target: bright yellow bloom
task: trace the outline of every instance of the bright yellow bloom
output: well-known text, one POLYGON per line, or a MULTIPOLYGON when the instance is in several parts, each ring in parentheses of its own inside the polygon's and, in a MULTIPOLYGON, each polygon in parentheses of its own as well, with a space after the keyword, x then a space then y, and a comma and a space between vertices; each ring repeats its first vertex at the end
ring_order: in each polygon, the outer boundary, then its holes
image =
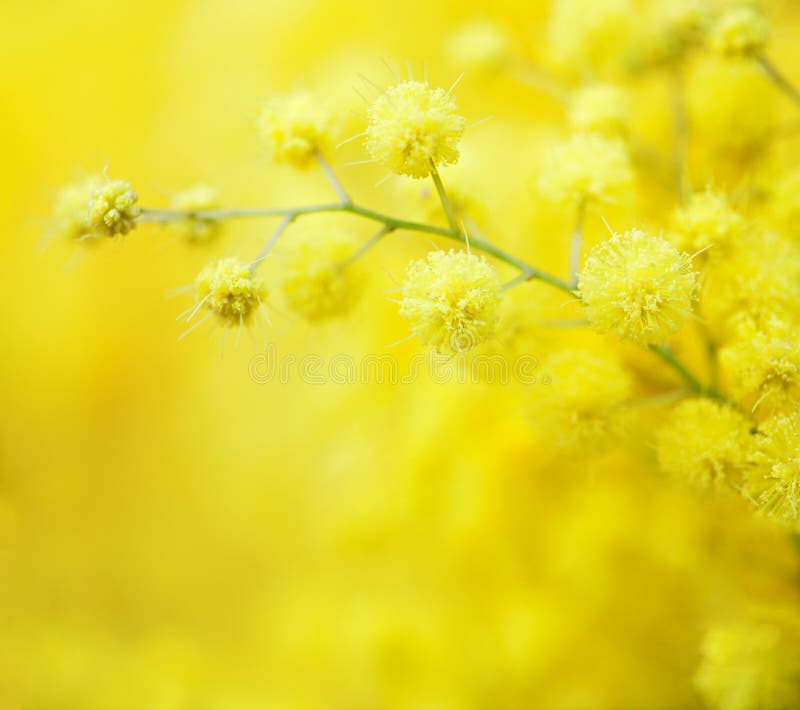
POLYGON ((596 83, 584 86, 571 96, 569 105, 568 116, 571 127, 578 132, 597 133, 610 137, 627 136, 630 125, 630 113, 629 98, 625 90, 616 85, 596 83))
MULTIPOLYGON (((53 210, 54 224, 54 231, 53 236, 60 239, 74 241, 90 235, 92 230, 88 212, 90 202, 96 190, 100 188, 104 182, 103 176, 90 176, 81 181, 66 186, 60 189, 57 195, 53 210)), ((93 240, 81 240, 88 244, 93 240)))
POLYGON ((578 290, 591 325, 596 331, 614 333, 624 338, 643 344, 661 343, 679 330, 691 314, 697 291, 698 275, 692 270, 690 256, 679 251, 665 240, 637 229, 622 234, 616 233, 590 250, 579 276, 578 290))
POLYGON ((356 252, 357 244, 351 234, 329 231, 292 235, 287 262, 281 272, 283 276, 282 288, 291 309, 309 321, 322 321, 345 314, 356 304, 360 295, 361 278, 355 266, 343 267, 343 263, 356 252))
POLYGON ((677 207, 672 216, 671 228, 666 237, 680 250, 695 253, 710 247, 708 253, 711 258, 719 258, 727 253, 735 244, 741 240, 746 228, 745 219, 733 209, 725 195, 707 191, 692 196, 687 204, 677 207))
POLYGON ((737 486, 741 484, 747 463, 750 441, 750 424, 744 415, 730 407, 705 398, 693 398, 680 403, 672 411, 663 427, 658 431, 657 440, 658 461, 662 469, 677 481, 699 488, 707 488, 724 484, 737 486))
POLYGON ((400 314, 410 322, 412 332, 423 344, 431 346, 441 353, 456 354, 468 351, 493 336, 499 316, 500 284, 494 269, 484 257, 458 250, 442 251, 431 251, 425 259, 413 261, 408 267, 401 291, 400 314))
POLYGON ((764 422, 758 429, 757 448, 753 458, 755 467, 748 477, 746 491, 748 496, 761 513, 781 523, 796 526, 800 515, 800 413, 795 411, 790 414, 774 417, 764 422))
POLYGON ((249 264, 244 263, 235 257, 226 257, 207 265, 198 275, 194 283, 197 303, 213 313, 224 327, 239 326, 248 322, 266 298, 267 291, 262 279, 253 272, 249 264))
POLYGON ((473 70, 494 73, 501 71, 511 59, 513 47, 511 38, 505 28, 494 22, 483 20, 464 25, 446 38, 445 51, 452 65, 462 70, 473 70))
POLYGON ((754 331, 749 328, 741 327, 737 337, 719 351, 719 361, 727 387, 733 396, 745 407, 762 414, 786 411, 797 407, 800 400, 800 342, 796 326, 773 318, 765 328, 754 331))
POLYGON ((454 164, 459 158, 458 144, 466 127, 466 121, 458 112, 455 102, 448 92, 440 88, 431 89, 426 82, 406 81, 389 88, 370 105, 367 115, 368 121, 365 142, 366 149, 375 162, 398 174, 421 178, 429 176, 434 165, 438 167, 454 164))
POLYGON ((769 35, 769 24, 762 11, 751 4, 744 4, 740 6, 734 6, 723 13, 711 30, 709 37, 709 46, 715 51, 724 55, 749 55, 756 54, 764 48, 769 35))
POLYGON ((142 211, 136 204, 139 196, 133 190, 129 182, 121 180, 106 180, 102 185, 95 189, 88 206, 88 219, 93 235, 114 236, 127 234, 136 226, 136 220, 142 211))
POLYGON ((556 202, 572 204, 587 203, 603 204, 615 202, 631 188, 633 181, 633 173, 627 148, 621 140, 608 138, 592 133, 576 133, 552 146, 545 157, 545 164, 538 181, 538 188, 544 196, 556 202))
MULTIPOLYGON (((216 209, 220 207, 219 193, 217 189, 206 185, 196 185, 174 195, 170 202, 170 208, 178 211, 191 212, 216 209)), ((174 224, 173 228, 183 240, 193 244, 206 244, 218 237, 220 230, 220 223, 215 220, 191 216, 174 224)))
POLYGON ((331 144, 334 131, 334 117, 325 105, 312 92, 300 91, 295 93, 274 97, 265 104, 257 121, 257 127, 263 141, 275 162, 288 164, 298 168, 308 167, 313 162, 316 151, 325 151, 331 144))

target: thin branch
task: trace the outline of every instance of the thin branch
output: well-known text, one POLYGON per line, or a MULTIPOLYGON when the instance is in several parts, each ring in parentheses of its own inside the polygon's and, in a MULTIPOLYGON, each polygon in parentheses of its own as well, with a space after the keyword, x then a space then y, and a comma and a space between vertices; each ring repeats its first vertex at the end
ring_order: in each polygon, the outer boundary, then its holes
POLYGON ((318 149, 315 153, 316 159, 322 171, 343 204, 349 203, 350 199, 343 187, 341 183, 336 176, 331 167, 321 152, 318 149))
POLYGON ((450 228, 454 232, 458 232, 458 227, 452 205, 448 197, 435 163, 431 159, 431 176, 435 186, 444 211, 446 215, 450 228))
POLYGON ((254 273, 260 263, 268 254, 281 235, 292 222, 296 218, 296 214, 290 213, 285 216, 269 239, 264 245, 257 256, 251 264, 250 269, 251 273, 254 273))
POLYGON ((360 258, 386 236, 394 231, 394 227, 388 226, 384 226, 368 240, 356 250, 346 259, 339 264, 339 269, 344 269, 360 258))

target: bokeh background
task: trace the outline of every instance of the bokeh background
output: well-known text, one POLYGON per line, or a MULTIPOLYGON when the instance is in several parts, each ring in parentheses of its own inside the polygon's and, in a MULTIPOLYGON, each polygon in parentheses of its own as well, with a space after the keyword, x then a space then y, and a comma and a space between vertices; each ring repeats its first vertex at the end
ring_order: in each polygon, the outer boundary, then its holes
MULTIPOLYGON (((220 332, 195 333, 178 344, 175 317, 189 302, 164 294, 188 282, 210 257, 229 252, 252 258, 269 233, 270 221, 230 224, 218 244, 190 250, 161 227, 142 227, 127 238, 84 250, 43 242, 56 187, 102 167, 134 183, 145 206, 164 206, 173 192, 199 181, 218 186, 227 205, 272 206, 329 200, 322 176, 269 165, 252 129, 260 104, 274 92, 306 86, 340 103, 351 134, 359 129, 358 74, 387 83, 386 57, 448 87, 460 72, 442 54, 444 36, 466 20, 486 16, 507 24, 524 56, 538 58, 548 2, 438 0, 368 3, 345 0, 4 1, 0 26, 0 383, 0 708, 39 710, 461 709, 528 708, 690 708, 700 705, 691 683, 704 630, 750 606, 786 599, 798 571, 796 552, 784 534, 757 520, 735 500, 699 497, 667 485, 652 465, 647 436, 634 451, 562 451, 530 421, 543 385, 434 384, 424 377, 411 385, 253 383, 248 365, 260 346, 246 338, 220 355, 220 332)), ((549 96, 514 81, 467 75, 458 90, 459 106, 471 121, 494 116, 464 140, 464 181, 472 180, 484 208, 482 221, 497 242, 534 262, 560 269, 572 219, 532 197, 530 180, 543 145, 559 132, 560 108, 549 96)), ((429 250, 428 237, 404 234, 382 244, 362 264, 370 284, 363 304, 347 318, 313 328, 284 312, 276 296, 270 334, 279 354, 379 354, 408 332, 386 295, 408 260, 429 250)), ((404 186, 374 186, 382 171, 343 163, 363 156, 356 142, 335 155, 336 170, 361 201, 402 214, 412 211, 404 186)), ((656 139, 669 133, 656 84, 638 107, 656 139)), ((775 54, 791 67, 794 10, 782 5, 775 54)), ((534 285, 523 293, 530 308, 560 307, 562 299, 534 285)), ((655 188, 643 200, 639 213, 657 214, 667 199, 655 188)), ((524 341, 525 352, 545 355, 547 335, 524 341)), ((403 363, 420 349, 410 341, 390 351, 403 363)), ((280 249, 263 270, 269 284, 279 276, 280 249)), ((366 239, 371 226, 333 219, 366 239)), ((590 240, 602 237, 600 222, 590 224, 590 240)))

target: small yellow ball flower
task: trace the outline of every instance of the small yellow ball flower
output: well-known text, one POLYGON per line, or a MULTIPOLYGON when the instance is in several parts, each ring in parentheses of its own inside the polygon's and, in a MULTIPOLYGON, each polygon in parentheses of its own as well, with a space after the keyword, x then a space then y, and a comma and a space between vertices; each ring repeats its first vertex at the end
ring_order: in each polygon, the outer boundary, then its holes
POLYGON ((669 475, 679 482, 703 489, 724 484, 739 487, 746 469, 750 438, 750 424, 744 415, 732 408, 705 398, 694 398, 683 401, 673 409, 664 425, 657 434, 657 453, 660 466, 669 475))
POLYGON ((773 318, 765 328, 753 332, 749 327, 741 327, 737 337, 720 350, 719 359, 721 370, 729 391, 744 407, 751 408, 761 414, 766 414, 790 410, 796 408, 800 399, 800 340, 795 325, 773 318))
POLYGON ((465 251, 436 251, 430 252, 425 259, 413 261, 408 267, 400 304, 400 315, 410 321, 412 333, 424 344, 431 346, 441 353, 454 354, 465 352, 493 337, 499 316, 500 284, 494 268, 484 258, 465 251))
POLYGON ((556 202, 572 204, 585 203, 605 204, 615 202, 633 185, 633 173, 627 148, 621 140, 608 138, 592 133, 577 133, 553 146, 546 156, 544 168, 538 180, 538 188, 544 196, 556 202))
POLYGON ((238 326, 249 321, 257 309, 261 306, 267 295, 267 291, 262 279, 251 271, 251 265, 241 262, 237 257, 226 257, 207 265, 198 275, 195 281, 196 300, 215 315, 220 323, 227 327, 238 326))
POLYGON ((684 57, 689 50, 701 44, 704 39, 712 20, 713 14, 708 0, 660 0, 654 5, 653 12, 654 32, 652 38, 653 45, 647 49, 655 63, 677 61, 684 57))
POLYGON ((482 71, 488 73, 498 73, 508 64, 512 56, 512 40, 505 28, 496 23, 485 20, 464 25, 448 37, 445 44, 446 54, 453 65, 462 69, 482 71))
MULTIPOLYGON (((218 209, 220 205, 218 189, 204 185, 197 185, 173 195, 170 204, 171 209, 184 212, 191 212, 218 209)), ((220 232, 220 223, 216 220, 191 216, 184 220, 174 223, 173 227, 182 239, 192 244, 206 244, 214 240, 220 232)))
POLYGON ((695 676, 695 685, 709 708, 716 710, 790 710, 797 707, 797 700, 800 695, 800 648, 795 615, 790 612, 789 624, 781 623, 781 619, 748 619, 713 628, 706 636, 702 644, 700 665, 695 676))
MULTIPOLYGON (((79 182, 68 185, 59 190, 56 199, 53 212, 54 222, 54 237, 71 241, 78 240, 91 234, 93 230, 89 220, 88 207, 93 195, 104 183, 102 176, 91 176, 79 182)), ((88 244, 92 243, 93 239, 81 240, 88 244)))
POLYGON ((578 132, 597 133, 611 137, 623 137, 627 135, 630 127, 630 115, 629 98, 625 90, 612 84, 598 84, 586 85, 574 93, 570 100, 568 115, 570 126, 578 132))
POLYGON ((368 124, 365 141, 366 150, 376 162, 395 173, 417 178, 425 178, 431 174, 433 165, 440 167, 454 164, 459 158, 458 146, 466 126, 466 120, 459 114, 454 99, 441 88, 432 89, 425 82, 407 81, 390 87, 372 103, 368 110, 368 124))
POLYGON ((109 236, 124 235, 129 233, 136 225, 136 220, 142 211, 136 204, 138 196, 129 182, 121 180, 107 180, 93 192, 88 207, 88 220, 93 234, 109 236))
POLYGON ((691 314, 697 291, 698 276, 692 269, 690 256, 679 251, 665 240, 638 230, 632 230, 612 237, 591 249, 579 277, 578 290, 591 325, 596 331, 615 333, 622 337, 644 345, 661 343, 680 330, 684 322, 691 314))
POLYGON ((796 411, 788 415, 777 416, 766 421, 759 427, 756 453, 752 456, 755 467, 748 478, 746 491, 748 496, 761 513, 780 523, 796 526, 800 515, 800 414, 796 411))
POLYGON ((709 37, 709 47, 720 54, 728 56, 747 55, 754 55, 763 50, 769 35, 769 24, 762 11, 751 5, 734 6, 723 13, 712 28, 709 37))
POLYGON ((724 195, 708 191, 693 195, 686 205, 678 207, 673 214, 671 222, 671 230, 666 237, 679 249, 691 253, 696 253, 710 246, 709 256, 716 258, 726 255, 743 237, 746 227, 745 220, 730 204, 724 195))
POLYGON ((350 311, 357 302, 361 291, 361 279, 356 266, 350 265, 343 267, 343 263, 354 253, 357 247, 355 239, 349 234, 329 232, 296 235, 292 238, 286 263, 283 270, 284 279, 282 287, 290 308, 308 321, 319 322, 343 315, 350 311))
POLYGON ((608 447, 622 431, 625 420, 625 411, 621 405, 631 396, 633 388, 631 376, 615 352, 599 348, 593 349, 569 348, 557 352, 543 359, 541 366, 542 375, 550 380, 537 389, 533 403, 536 425, 548 431, 547 438, 562 448, 601 450, 608 447))
POLYGON ((257 121, 257 127, 263 141, 275 162, 288 164, 298 168, 308 167, 312 162, 317 151, 323 151, 329 147, 334 130, 334 116, 315 95, 302 91, 272 98, 265 105, 257 121))

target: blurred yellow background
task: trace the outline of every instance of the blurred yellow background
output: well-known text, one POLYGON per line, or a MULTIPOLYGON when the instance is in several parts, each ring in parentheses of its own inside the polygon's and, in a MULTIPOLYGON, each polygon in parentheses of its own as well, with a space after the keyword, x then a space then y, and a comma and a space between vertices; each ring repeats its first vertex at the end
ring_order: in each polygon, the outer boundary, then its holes
MULTIPOLYGON (((357 105, 358 73, 386 83, 385 57, 426 69, 434 84, 449 86, 460 72, 442 58, 442 38, 463 20, 489 15, 505 22, 532 57, 541 38, 545 2, 425 0, 370 4, 345 0, 140 0, 136 2, 5 0, 0 25, 0 286, 2 290, 0 380, 0 708, 35 710, 463 709, 518 708, 689 708, 700 704, 691 687, 701 636, 709 624, 748 605, 785 597, 799 566, 790 542, 731 499, 700 499, 664 484, 640 452, 566 456, 552 450, 527 417, 538 388, 449 384, 317 386, 301 382, 254 384, 248 371, 255 348, 247 337, 220 357, 219 332, 175 341, 182 328, 174 318, 188 303, 164 294, 190 281, 212 254, 256 255, 272 223, 244 222, 228 225, 221 243, 189 250, 161 227, 142 227, 126 238, 75 254, 60 243, 41 248, 56 187, 108 163, 110 175, 132 180, 145 206, 162 207, 174 191, 200 181, 216 185, 230 206, 278 206, 331 199, 321 176, 266 164, 251 126, 261 102, 275 92, 304 85, 357 105)), ((567 251, 553 246, 552 235, 568 233, 570 220, 530 200, 530 157, 558 121, 558 108, 547 97, 513 83, 467 76, 458 89, 459 106, 470 121, 495 116, 465 139, 464 160, 479 164, 488 221, 498 242, 537 263, 561 264, 567 251)), ((385 295, 409 258, 423 255, 431 242, 421 235, 401 235, 368 256, 369 293, 354 315, 313 328, 275 309, 270 337, 281 354, 381 353, 408 330, 385 295)), ((362 155, 354 143, 335 157, 343 180, 363 202, 400 213, 403 202, 391 185, 375 189, 379 169, 341 165, 362 155)), ((420 348, 407 342, 393 351, 403 363, 420 348)), ((528 293, 558 307, 559 299, 534 286, 528 293)), ((366 239, 370 225, 343 220, 366 239)))

